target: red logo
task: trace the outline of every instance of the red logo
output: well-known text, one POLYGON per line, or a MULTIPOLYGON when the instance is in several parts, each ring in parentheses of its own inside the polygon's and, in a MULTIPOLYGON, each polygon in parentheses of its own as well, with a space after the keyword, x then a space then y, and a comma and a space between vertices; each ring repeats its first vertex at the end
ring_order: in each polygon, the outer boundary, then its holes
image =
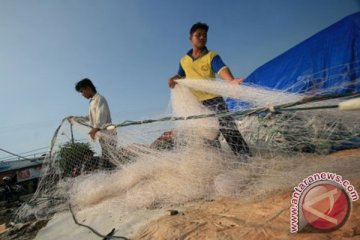
POLYGON ((343 189, 333 184, 329 183, 322 183, 324 184, 319 184, 312 187, 307 191, 303 199, 302 203, 302 207, 303 215, 308 224, 314 228, 318 230, 326 231, 330 231, 335 230, 341 227, 347 220, 349 216, 351 208, 350 201, 349 197, 343 189))

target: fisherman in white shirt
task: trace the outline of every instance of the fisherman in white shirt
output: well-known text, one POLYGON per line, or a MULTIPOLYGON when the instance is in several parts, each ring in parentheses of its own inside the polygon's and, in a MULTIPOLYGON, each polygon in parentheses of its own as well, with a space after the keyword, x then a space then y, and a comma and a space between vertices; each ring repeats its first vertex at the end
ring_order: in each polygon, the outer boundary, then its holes
MULTIPOLYGON (((110 112, 106 99, 98 93, 97 93, 92 97, 90 98, 89 107, 89 121, 94 130, 95 134, 102 127, 106 124, 107 124, 111 123, 111 119, 110 112)), ((92 135, 90 136, 94 139, 92 135)))
MULTIPOLYGON (((109 107, 107 102, 105 98, 99 94, 90 79, 86 78, 77 83, 75 87, 76 91, 80 92, 83 97, 90 99, 89 108, 89 115, 82 118, 90 122, 91 128, 89 132, 90 137, 95 140, 97 132, 106 125, 111 124, 111 116, 109 107)), ((102 158, 103 162, 102 164, 104 168, 110 168, 114 167, 109 160, 111 157, 116 147, 116 132, 112 131, 107 131, 102 135, 98 137, 99 141, 102 151, 102 158)))

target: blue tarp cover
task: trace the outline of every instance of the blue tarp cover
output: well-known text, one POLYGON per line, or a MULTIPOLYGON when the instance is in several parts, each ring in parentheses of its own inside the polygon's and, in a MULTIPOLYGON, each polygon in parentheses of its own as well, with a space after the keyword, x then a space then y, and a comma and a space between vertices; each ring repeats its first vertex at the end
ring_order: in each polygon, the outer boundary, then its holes
MULTIPOLYGON (((257 69, 246 78, 244 84, 256 84, 267 88, 287 91, 288 92, 303 93, 308 92, 325 94, 334 93, 360 92, 360 86, 359 82, 360 70, 360 12, 346 17, 295 46, 257 69)), ((246 103, 237 100, 227 99, 229 109, 233 110, 246 107, 246 103)))

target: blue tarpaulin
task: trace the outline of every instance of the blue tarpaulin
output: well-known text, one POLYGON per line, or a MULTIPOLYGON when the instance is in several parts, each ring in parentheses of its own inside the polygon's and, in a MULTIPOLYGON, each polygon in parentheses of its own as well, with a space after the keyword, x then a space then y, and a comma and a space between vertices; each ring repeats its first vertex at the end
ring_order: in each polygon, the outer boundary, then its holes
MULTIPOLYGON (((360 85, 359 81, 360 75, 360 12, 346 17, 295 46, 257 69, 246 78, 244 84, 255 84, 263 87, 296 93, 304 93, 309 92, 317 94, 360 92, 360 85)), ((227 99, 227 103, 230 111, 241 108, 247 108, 247 104, 238 100, 227 99)))

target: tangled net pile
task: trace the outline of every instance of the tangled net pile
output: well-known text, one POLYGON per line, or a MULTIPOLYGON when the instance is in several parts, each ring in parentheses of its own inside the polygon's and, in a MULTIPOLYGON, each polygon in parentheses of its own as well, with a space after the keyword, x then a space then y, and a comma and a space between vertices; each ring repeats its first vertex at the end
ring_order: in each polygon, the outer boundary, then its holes
MULTIPOLYGON (((47 218, 53 213, 68 209, 70 203, 76 215, 81 216, 85 223, 92 214, 115 216, 125 219, 141 210, 151 211, 157 209, 166 208, 200 200, 206 200, 221 197, 233 197, 251 200, 293 188, 304 177, 317 171, 332 171, 351 179, 357 176, 360 162, 352 158, 347 162, 339 162, 332 158, 319 162, 314 161, 314 155, 326 155, 340 142, 358 136, 360 132, 360 111, 342 112, 336 108, 337 104, 345 99, 359 95, 350 94, 342 95, 327 94, 328 89, 315 95, 290 93, 270 90, 244 84, 237 86, 220 81, 194 80, 180 80, 172 92, 172 112, 170 116, 150 120, 136 121, 127 121, 101 131, 98 136, 108 145, 101 147, 97 141, 90 141, 87 133, 89 129, 85 122, 64 119, 54 134, 50 152, 46 159, 42 178, 33 199, 18 211, 19 220, 33 216, 37 218, 47 218), (236 119, 240 131, 250 148, 253 157, 234 154, 219 133, 218 114, 211 112, 199 103, 190 92, 190 88, 209 92, 246 101, 251 103, 251 109, 239 109, 229 114, 236 119)), ((340 76, 328 76, 327 81, 340 76)), ((358 78, 350 84, 360 84, 358 78)), ((350 87, 344 84, 336 89, 350 87)))

